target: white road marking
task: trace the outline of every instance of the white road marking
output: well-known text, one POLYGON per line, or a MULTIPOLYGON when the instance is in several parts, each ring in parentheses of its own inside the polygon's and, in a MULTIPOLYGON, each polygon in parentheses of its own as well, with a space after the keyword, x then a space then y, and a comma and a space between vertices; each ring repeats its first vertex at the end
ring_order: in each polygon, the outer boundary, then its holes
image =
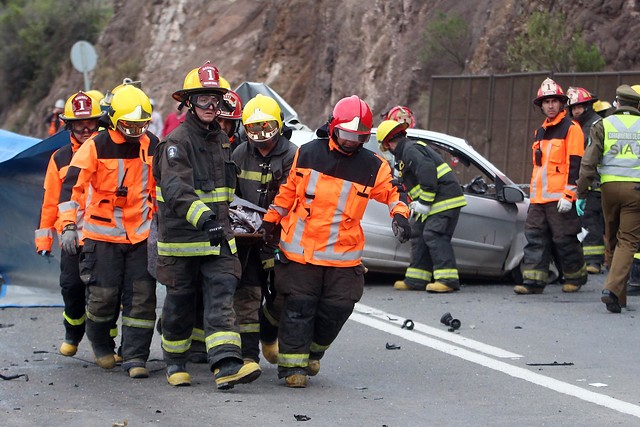
MULTIPOLYGON (((552 390, 626 414, 640 418, 640 406, 616 399, 609 396, 587 390, 577 386, 554 379, 489 357, 424 335, 420 333, 400 328, 394 324, 374 318, 372 314, 374 309, 370 313, 364 314, 354 311, 349 319, 362 324, 445 353, 509 375, 552 390)), ((360 309, 368 307, 358 304, 360 309)), ((379 310, 375 310, 379 315, 379 310)))
MULTIPOLYGON (((524 356, 514 353, 480 342, 466 338, 460 335, 438 329, 414 321, 414 330, 449 341, 462 346, 499 358, 520 358, 524 356)), ((358 313, 363 314, 402 326, 405 319, 403 318, 360 303, 357 303, 354 311, 358 313)))

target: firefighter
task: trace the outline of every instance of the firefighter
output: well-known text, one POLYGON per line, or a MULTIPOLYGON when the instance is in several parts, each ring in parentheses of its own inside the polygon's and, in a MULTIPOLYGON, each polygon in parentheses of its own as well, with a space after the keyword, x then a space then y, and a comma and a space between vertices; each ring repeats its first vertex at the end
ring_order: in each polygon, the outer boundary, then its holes
POLYGON ((411 229, 411 260, 404 279, 395 283, 394 288, 400 290, 426 290, 430 292, 443 293, 456 291, 460 289, 458 272, 451 240, 462 208, 466 203, 462 190, 452 170, 439 154, 422 141, 413 141, 407 138, 406 131, 408 124, 392 120, 384 120, 378 127, 376 136, 382 151, 390 151, 395 157, 400 179, 412 201, 409 205, 412 213, 411 229))
POLYGON ((232 150, 235 150, 240 144, 242 142, 239 133, 240 126, 242 121, 242 114, 243 110, 242 101, 239 95, 235 92, 229 89, 223 96, 223 101, 218 115, 216 120, 222 129, 228 136, 231 144, 232 150))
POLYGON ((406 123, 408 126, 408 128, 415 128, 416 124, 415 117, 413 113, 408 107, 399 105, 393 107, 385 113, 380 116, 383 120, 392 120, 396 121, 400 123, 406 123))
MULTIPOLYGON (((591 274, 600 274, 604 261, 604 220, 602 214, 600 184, 597 176, 592 183, 587 194, 585 210, 583 216, 579 210, 578 215, 582 217, 582 226, 589 231, 582 243, 587 272, 591 274)), ((596 122, 603 118, 594 111, 593 105, 598 99, 585 89, 578 87, 570 87, 567 91, 568 100, 567 107, 570 116, 580 125, 584 135, 584 147, 587 148, 590 128, 596 122)))
POLYGON ((388 205, 392 226, 399 240, 403 242, 409 240, 410 226, 408 221, 409 209, 399 198, 396 187, 391 184, 391 170, 387 161, 361 146, 369 139, 372 125, 372 114, 368 105, 355 95, 337 101, 327 126, 316 132, 317 138, 301 146, 296 155, 288 179, 281 187, 263 221, 262 230, 268 240, 276 240, 277 225, 282 224, 278 257, 275 269, 276 292, 284 297, 284 303, 278 335, 278 375, 288 387, 307 387, 307 375, 314 376, 319 372, 321 359, 349 317, 363 293, 365 267, 361 263, 364 237, 360 223, 369 200, 373 199, 388 205))
POLYGON ((610 103, 606 101, 600 100, 598 100, 594 102, 593 106, 593 110, 599 115, 603 118, 606 117, 612 113, 614 109, 610 103))
POLYGON ((98 365, 107 370, 115 366, 109 330, 121 300, 122 306, 122 344, 123 368, 131 378, 146 378, 149 374, 146 365, 153 333, 156 300, 155 282, 147 270, 147 240, 152 215, 155 184, 151 171, 151 162, 158 139, 147 130, 151 116, 151 107, 148 97, 142 90, 130 85, 123 85, 114 91, 109 110, 110 128, 99 132, 84 143, 73 157, 61 193, 59 208, 63 230, 61 239, 63 250, 73 254, 78 245, 77 212, 84 209, 83 246, 80 258, 80 275, 87 287, 86 334, 91 343, 98 365))
MULTIPOLYGON (((285 182, 290 171, 297 148, 285 135, 287 130, 282 121, 282 113, 278 104, 273 98, 259 94, 248 102, 242 112, 242 121, 247 139, 234 152, 232 158, 241 169, 236 190, 238 196, 266 210, 272 202, 281 184, 285 182)), ((277 329, 281 310, 282 298, 277 298, 270 279, 270 274, 274 267, 274 253, 276 246, 272 242, 261 242, 257 243, 239 244, 239 254, 242 265, 242 276, 234 300, 241 335, 243 358, 259 362, 259 340, 262 341, 263 356, 271 363, 277 363, 277 329), (260 307, 264 297, 266 303, 260 307)))
POLYGON ((65 106, 65 99, 58 99, 55 103, 53 108, 50 113, 46 116, 45 121, 47 128, 47 132, 49 136, 56 134, 60 129, 64 127, 64 123, 62 118, 59 116, 63 113, 65 106))
POLYGON ((184 122, 162 141, 154 161, 154 175, 158 184, 158 256, 156 273, 158 281, 166 286, 167 293, 162 312, 162 349, 167 368, 167 382, 175 387, 191 385, 191 377, 186 368, 197 309, 196 301, 198 289, 202 291, 204 311, 203 331, 206 344, 209 368, 213 372, 218 389, 231 389, 237 384, 252 382, 262 373, 258 364, 254 362, 243 363, 240 336, 233 307, 233 297, 241 272, 235 241, 229 219, 229 202, 233 199, 237 176, 237 167, 231 159, 231 149, 229 140, 216 121, 222 97, 228 91, 220 86, 218 69, 208 61, 207 63, 188 72, 181 89, 174 92, 173 98, 179 102, 181 108, 188 107, 184 122))
MULTIPOLYGON (((68 170, 70 161, 81 145, 98 130, 98 119, 102 116, 99 100, 90 93, 78 92, 69 97, 65 104, 61 117, 70 133, 70 143, 55 151, 49 161, 44 182, 44 196, 42 205, 39 229, 35 233, 35 242, 37 254, 47 257, 51 256, 54 235, 56 231, 60 242, 62 229, 58 213, 58 203, 63 182, 68 170)), ((59 352, 65 356, 74 356, 85 333, 85 286, 79 275, 79 254, 68 253, 62 249, 60 263, 60 286, 64 304, 63 319, 65 330, 65 337, 59 348, 59 352)), ((110 330, 110 334, 114 339, 117 334, 116 316, 110 330)), ((82 211, 77 219, 79 240, 81 240, 82 211)), ((116 355, 116 359, 121 362, 121 358, 116 355)), ((112 342, 112 350, 116 344, 112 342)))
POLYGON ((592 126, 590 134, 590 143, 582 160, 577 188, 580 197, 579 205, 585 205, 588 189, 596 175, 600 176, 607 251, 605 256, 609 263, 609 272, 602 293, 601 300, 609 312, 620 313, 622 307, 626 307, 626 287, 630 269, 640 240, 640 160, 638 155, 640 151, 640 113, 639 109, 640 97, 640 86, 620 85, 616 91, 617 108, 615 112, 592 126))
POLYGON ((532 149, 533 168, 530 186, 530 204, 525 223, 525 234, 527 241, 524 249, 523 270, 523 283, 513 287, 516 294, 541 294, 548 282, 549 266, 553 253, 557 253, 565 279, 562 292, 576 292, 587 282, 587 275, 582 248, 577 236, 581 229, 580 222, 574 206, 576 185, 580 163, 584 150, 584 137, 580 126, 569 118, 564 108, 567 98, 560 86, 548 77, 542 83, 533 102, 541 111, 546 118, 540 128, 535 131, 532 149))

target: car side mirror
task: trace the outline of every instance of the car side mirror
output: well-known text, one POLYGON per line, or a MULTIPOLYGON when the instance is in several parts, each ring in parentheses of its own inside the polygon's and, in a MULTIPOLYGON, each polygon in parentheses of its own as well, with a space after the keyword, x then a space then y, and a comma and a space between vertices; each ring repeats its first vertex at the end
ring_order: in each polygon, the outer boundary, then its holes
POLYGON ((523 201, 525 196, 523 191, 519 188, 515 186, 511 185, 504 185, 497 193, 497 197, 498 201, 506 203, 517 203, 523 201))

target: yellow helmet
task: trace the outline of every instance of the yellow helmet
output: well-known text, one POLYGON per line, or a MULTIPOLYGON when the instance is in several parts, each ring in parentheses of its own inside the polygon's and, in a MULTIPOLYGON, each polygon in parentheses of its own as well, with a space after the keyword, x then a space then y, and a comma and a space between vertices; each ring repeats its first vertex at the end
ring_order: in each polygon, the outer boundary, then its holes
POLYGON ((279 104, 271 97, 259 94, 250 100, 243 109, 242 116, 242 121, 248 138, 255 142, 266 142, 282 132, 282 114, 279 104))
POLYGON ((599 100, 595 102, 594 101, 593 108, 595 112, 600 112, 608 109, 612 107, 610 103, 606 101, 599 100))
POLYGON ((102 114, 99 100, 93 96, 88 92, 79 91, 68 98, 64 106, 64 111, 59 117, 65 121, 83 120, 90 119, 98 119, 102 114))
POLYGON ((99 101, 100 101, 104 98, 104 94, 101 91, 97 90, 93 89, 95 90, 90 90, 86 92, 84 92, 88 94, 99 101))
POLYGON ((220 76, 219 75, 220 86, 221 88, 228 89, 228 90, 231 89, 231 85, 230 84, 224 77, 220 76))
POLYGON ((401 123, 397 121, 393 120, 386 120, 381 122, 377 129, 376 134, 376 138, 379 144, 381 151, 385 152, 389 150, 388 149, 385 144, 389 140, 401 132, 405 132, 410 124, 405 122, 401 123))
POLYGON ((151 119, 152 107, 149 99, 145 93, 140 89, 132 85, 126 85, 114 91, 110 106, 109 115, 111 120, 112 126, 126 136, 134 137, 138 137, 145 133, 151 119))
MULTIPOLYGON (((180 102, 185 102, 191 94, 198 93, 217 93, 221 95, 227 92, 227 88, 223 87, 218 70, 214 65, 207 61, 205 64, 198 68, 191 70, 184 79, 183 88, 173 93, 171 97, 180 102)), ((226 85, 228 84, 225 79, 226 85)))

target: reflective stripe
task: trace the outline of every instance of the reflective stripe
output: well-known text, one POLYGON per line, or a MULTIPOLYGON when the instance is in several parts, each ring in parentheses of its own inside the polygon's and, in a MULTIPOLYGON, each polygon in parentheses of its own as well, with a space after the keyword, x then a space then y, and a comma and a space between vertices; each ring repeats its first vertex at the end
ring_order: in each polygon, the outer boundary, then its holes
POLYGON ((251 323, 249 324, 239 324, 240 334, 246 333, 259 333, 260 329, 260 327, 259 323, 251 323))
POLYGON ((316 353, 325 352, 328 348, 329 350, 330 345, 326 345, 324 346, 320 345, 315 342, 312 342, 310 348, 310 352, 312 353, 316 353))
POLYGON ((162 345, 162 349, 170 353, 178 354, 187 352, 191 346, 191 338, 183 340, 171 341, 165 338, 164 334, 161 338, 162 345))
POLYGON ((117 326, 115 327, 110 329, 109 332, 109 336, 112 338, 116 338, 118 335, 118 330, 117 326))
POLYGON ((161 188, 158 184, 156 187, 156 200, 159 202, 163 202, 165 201, 163 197, 161 188))
POLYGON ((79 204, 72 200, 70 201, 64 202, 59 204, 58 207, 59 212, 62 213, 69 211, 78 209, 79 208, 79 204))
POLYGON ((636 259, 640 260, 640 253, 638 252, 637 251, 634 255, 634 259, 636 259))
POLYGON ((250 171, 246 170, 242 170, 239 175, 239 179, 240 178, 248 180, 255 181, 265 184, 273 180, 272 173, 268 173, 265 175, 261 172, 250 171))
POLYGON ((462 207, 467 205, 464 195, 456 197, 440 201, 433 204, 429 213, 429 216, 438 213, 455 208, 462 207))
MULTIPOLYGON (((159 241, 157 244, 158 246, 158 254, 165 256, 174 256, 178 257, 187 256, 195 256, 220 255, 220 246, 211 246, 210 242, 202 242, 180 243, 182 242, 168 243, 159 241)), ((228 241, 230 249, 234 255, 237 251, 235 237, 228 241)))
POLYGON ((524 270, 523 273, 523 279, 527 280, 533 280, 538 281, 547 282, 548 278, 548 271, 530 270, 524 270))
MULTIPOLYGON (((98 225, 93 222, 87 222, 84 227, 85 232, 93 233, 98 234, 105 236, 118 237, 126 237, 127 235, 126 230, 122 228, 118 228, 98 225)), ((120 210, 117 207, 114 211, 115 214, 115 210, 120 210)))
POLYGON ((605 248, 604 244, 599 246, 583 246, 583 250, 584 256, 586 256, 601 255, 605 253, 605 248))
POLYGON ((122 325, 124 326, 140 328, 147 329, 153 329, 155 325, 155 320, 143 319, 124 316, 122 318, 122 325))
POLYGON ((191 337, 192 341, 204 342, 205 340, 205 334, 203 329, 197 328, 193 328, 191 337))
POLYGON ((228 331, 223 331, 221 332, 217 332, 206 337, 206 346, 207 352, 213 348, 218 346, 225 345, 233 345, 241 348, 241 341, 240 334, 236 332, 228 331))
MULTIPOLYGON (((544 157, 546 161, 543 165, 539 167, 537 176, 541 175, 542 197, 545 199, 558 199, 563 197, 563 193, 556 193, 548 192, 548 163, 550 156, 550 152, 553 146, 550 142, 547 144, 546 151, 544 157)), ((535 195, 537 191, 537 179, 532 179, 530 193, 535 195)))
POLYGON ((288 354, 278 353, 278 366, 291 368, 296 367, 307 367, 308 363, 309 355, 308 353, 304 354, 288 354))
POLYGON ((586 264, 583 264, 581 268, 577 271, 572 273, 564 272, 563 273, 565 279, 574 279, 583 278, 588 275, 586 268, 586 264))
POLYGON ((211 212, 211 210, 203 201, 199 200, 193 201, 188 210, 185 219, 192 225, 197 228, 198 224, 198 221, 202 215, 206 212, 211 212))
POLYGON ((453 171, 447 163, 443 163, 437 167, 437 178, 439 179, 447 173, 453 171))
POLYGON ((223 202, 232 201, 234 196, 234 189, 227 187, 216 188, 212 192, 207 192, 200 190, 196 189, 195 192, 203 202, 208 203, 216 203, 223 202))
POLYGON ((64 318, 67 322, 68 323, 73 326, 79 326, 85 323, 86 317, 84 313, 81 318, 77 319, 74 319, 70 317, 63 311, 63 316, 64 318))
POLYGON ((51 228, 43 228, 45 229, 41 229, 35 230, 35 237, 38 238, 53 238, 53 229, 51 228))
POLYGON ((449 279, 453 279, 458 280, 459 278, 457 269, 436 269, 438 270, 434 270, 434 280, 439 281, 437 280, 445 279, 443 280, 449 279))
POLYGON ((85 312, 87 318, 97 323, 104 323, 113 321, 114 317, 114 315, 101 317, 93 315, 92 312, 91 314, 87 308, 85 312))
POLYGON ((411 267, 407 268, 407 269, 405 273, 405 277, 410 279, 414 279, 428 282, 431 281, 432 275, 431 271, 411 267))
POLYGON ((262 309, 262 311, 265 317, 271 325, 278 327, 279 325, 279 321, 274 318, 268 310, 266 305, 264 305, 262 309))

